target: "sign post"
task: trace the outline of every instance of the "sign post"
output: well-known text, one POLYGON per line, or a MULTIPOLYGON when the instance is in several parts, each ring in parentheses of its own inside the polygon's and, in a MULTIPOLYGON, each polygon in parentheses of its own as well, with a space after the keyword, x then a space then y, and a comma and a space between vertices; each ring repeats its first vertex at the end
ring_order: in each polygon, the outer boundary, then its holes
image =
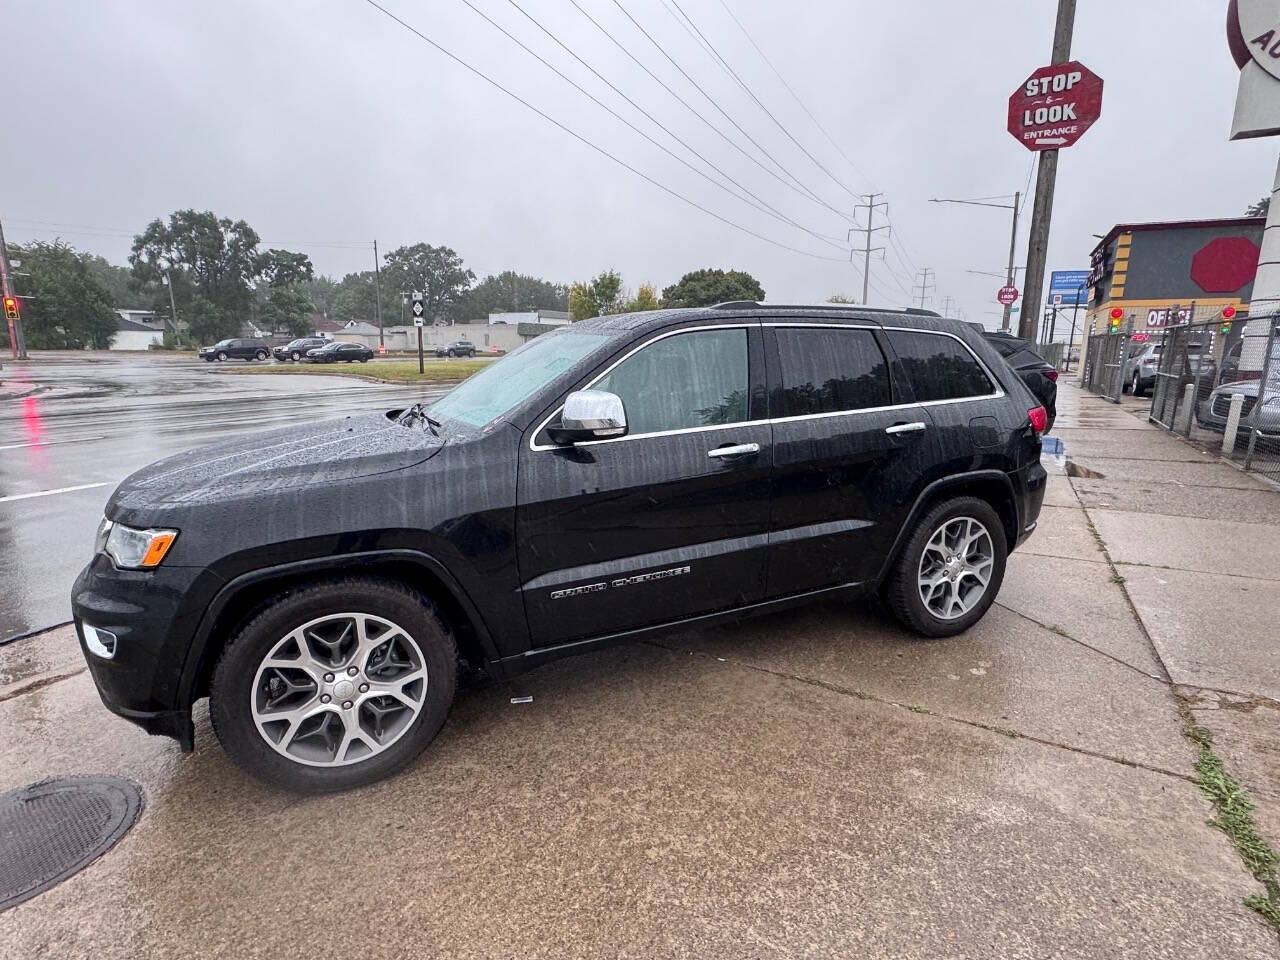
POLYGON ((421 292, 415 291, 412 295, 412 311, 414 324, 417 329, 417 338, 419 369, 420 375, 425 373, 423 343, 424 309, 423 296, 421 292))

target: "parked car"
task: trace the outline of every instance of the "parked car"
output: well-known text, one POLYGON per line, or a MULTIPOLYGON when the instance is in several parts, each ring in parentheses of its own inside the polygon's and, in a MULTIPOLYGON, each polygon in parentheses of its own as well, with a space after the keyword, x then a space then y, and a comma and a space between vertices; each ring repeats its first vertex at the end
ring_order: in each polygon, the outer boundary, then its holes
POLYGON ((322 348, 329 342, 322 337, 307 337, 294 340, 285 345, 274 348, 273 355, 279 361, 292 361, 296 362, 302 360, 310 350, 322 348))
POLYGON ((193 750, 192 703, 208 695, 215 734, 234 760, 255 776, 293 790, 329 792, 375 781, 411 763, 441 729, 461 674, 508 678, 552 660, 629 639, 771 611, 814 600, 879 594, 906 628, 929 638, 960 634, 984 616, 1001 586, 1007 555, 1035 530, 1047 483, 1039 457, 1047 413, 989 343, 964 325, 929 314, 828 307, 764 307, 739 302, 713 307, 596 318, 544 333, 464 382, 433 404, 285 428, 182 452, 136 472, 113 491, 91 557, 72 589, 73 616, 84 654, 106 707, 193 750))
POLYGON ((305 356, 306 362, 315 363, 348 362, 368 362, 373 356, 373 351, 365 345, 351 342, 333 341, 320 348, 314 348, 308 351, 305 356))
POLYGON ((1028 341, 1003 332, 984 331, 983 336, 1015 371, 1047 411, 1049 429, 1056 421, 1056 402, 1058 370, 1036 352, 1035 345, 1028 341))
POLYGON ((438 345, 435 349, 435 357, 454 357, 459 356, 474 357, 476 353, 476 347, 470 340, 456 340, 448 344, 442 345, 438 345))
MULTIPOLYGON (((1122 375, 1122 392, 1129 392, 1138 397, 1144 396, 1148 390, 1153 390, 1160 370, 1164 347, 1161 341, 1152 340, 1132 345, 1122 375)), ((1212 385, 1218 373, 1211 354, 1206 354, 1200 342, 1188 342, 1185 348, 1185 356, 1176 356, 1166 363, 1166 372, 1181 377, 1200 378, 1206 388, 1212 385)))
POLYGON ((208 362, 225 361, 229 359, 256 360, 266 360, 270 353, 266 340, 241 338, 232 338, 223 340, 210 347, 201 347, 198 352, 198 356, 208 362))

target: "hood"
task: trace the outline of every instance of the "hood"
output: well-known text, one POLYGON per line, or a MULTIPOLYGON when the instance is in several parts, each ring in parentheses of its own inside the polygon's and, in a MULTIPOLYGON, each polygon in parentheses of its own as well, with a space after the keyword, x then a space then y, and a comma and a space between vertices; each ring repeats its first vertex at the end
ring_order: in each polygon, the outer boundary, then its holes
POLYGON ((157 461, 126 478, 115 491, 107 506, 107 516, 115 518, 119 510, 142 510, 162 504, 187 504, 275 494, 325 484, 338 484, 362 477, 403 469, 424 462, 439 451, 446 441, 420 426, 403 426, 381 414, 369 414, 277 429, 203 447, 157 461))
MULTIPOLYGON (((1217 395, 1241 394, 1248 397, 1257 397, 1259 391, 1260 379, 1253 379, 1223 384, 1219 386, 1212 392, 1217 395)), ((1280 390, 1280 380, 1272 378, 1266 390, 1267 399, 1274 397, 1280 390)))

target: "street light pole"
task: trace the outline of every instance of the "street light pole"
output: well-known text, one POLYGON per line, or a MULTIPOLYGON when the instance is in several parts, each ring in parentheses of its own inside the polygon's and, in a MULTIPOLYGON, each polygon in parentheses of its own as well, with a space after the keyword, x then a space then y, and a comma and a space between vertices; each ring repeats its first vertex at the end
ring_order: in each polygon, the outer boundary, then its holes
MULTIPOLYGON (((0 226, 0 296, 7 298, 16 298, 16 294, 14 289, 10 272, 10 266, 7 248, 5 244, 2 226, 0 226)), ((27 359, 24 336, 21 324, 20 313, 17 318, 8 318, 8 329, 12 354, 15 359, 23 360, 27 359)))
POLYGON ((376 239, 373 239, 373 249, 375 260, 375 308, 376 318, 379 330, 380 353, 385 353, 385 341, 383 324, 381 312, 380 281, 380 264, 376 239))
MULTIPOLYGON (((1022 196, 1021 191, 1015 191, 1012 204, 992 203, 989 199, 966 199, 934 198, 929 202, 940 203, 950 203, 983 206, 1012 211, 1012 225, 1006 279, 1007 286, 1014 286, 1016 268, 1014 264, 1019 216, 1022 196)), ((1003 314, 1002 331, 1009 332, 1011 323, 1012 303, 1004 305, 1003 314)))

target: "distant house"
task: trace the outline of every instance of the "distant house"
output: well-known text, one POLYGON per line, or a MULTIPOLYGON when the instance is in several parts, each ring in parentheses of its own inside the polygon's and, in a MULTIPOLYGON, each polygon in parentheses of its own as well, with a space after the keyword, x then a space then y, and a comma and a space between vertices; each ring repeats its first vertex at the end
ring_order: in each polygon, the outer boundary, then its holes
POLYGON ((149 323, 133 319, 126 315, 146 314, 154 319, 154 315, 149 311, 117 310, 118 320, 117 332, 110 345, 110 350, 129 351, 142 351, 151 349, 152 345, 163 345, 165 323, 162 321, 149 323))
POLYGON ((489 325, 504 325, 537 324, 553 326, 567 325, 571 321, 568 312, 538 309, 533 311, 489 313, 488 320, 489 325))

